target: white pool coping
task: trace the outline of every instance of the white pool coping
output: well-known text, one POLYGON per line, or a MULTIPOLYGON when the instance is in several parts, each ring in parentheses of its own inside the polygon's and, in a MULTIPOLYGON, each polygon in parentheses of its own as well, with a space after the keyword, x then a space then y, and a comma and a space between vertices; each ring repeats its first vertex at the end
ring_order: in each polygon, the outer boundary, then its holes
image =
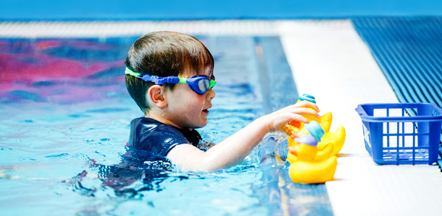
POLYGON ((442 175, 437 166, 420 165, 416 166, 379 166, 374 163, 364 148, 361 120, 354 110, 359 103, 398 103, 397 98, 371 55, 369 49, 357 34, 348 20, 316 21, 307 20, 301 21, 193 21, 159 22, 144 21, 134 22, 25 22, 0 22, 0 37, 22 37, 27 38, 50 37, 103 37, 141 35, 151 31, 166 30, 178 31, 190 34, 219 35, 255 35, 259 36, 280 35, 299 92, 312 94, 316 97, 322 113, 330 111, 334 115, 332 131, 340 125, 345 126, 347 134, 346 142, 338 160, 338 166, 335 176, 337 180, 325 183, 335 215, 438 215, 442 208, 437 198, 442 195, 442 175))
POLYGON ((299 93, 308 93, 315 96, 322 113, 330 111, 334 117, 331 131, 335 130, 337 126, 342 125, 346 128, 347 135, 345 144, 338 159, 338 167, 335 175, 336 181, 327 182, 326 185, 335 215, 427 215, 439 215, 442 208, 438 199, 442 193, 442 174, 437 166, 420 165, 416 166, 379 166, 375 164, 365 149, 363 139, 362 124, 358 115, 354 110, 358 104, 369 103, 397 103, 398 99, 371 55, 367 46, 358 35, 348 20, 338 20, 340 21, 312 22, 287 21, 279 24, 282 42, 298 88, 299 93))

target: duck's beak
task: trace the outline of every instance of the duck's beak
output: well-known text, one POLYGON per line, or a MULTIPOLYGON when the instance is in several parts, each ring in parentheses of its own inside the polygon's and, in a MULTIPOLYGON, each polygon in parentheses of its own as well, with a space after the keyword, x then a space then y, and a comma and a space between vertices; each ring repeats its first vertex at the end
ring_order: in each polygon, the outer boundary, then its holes
POLYGON ((290 152, 291 153, 296 156, 297 156, 297 152, 298 146, 289 146, 288 149, 290 152))

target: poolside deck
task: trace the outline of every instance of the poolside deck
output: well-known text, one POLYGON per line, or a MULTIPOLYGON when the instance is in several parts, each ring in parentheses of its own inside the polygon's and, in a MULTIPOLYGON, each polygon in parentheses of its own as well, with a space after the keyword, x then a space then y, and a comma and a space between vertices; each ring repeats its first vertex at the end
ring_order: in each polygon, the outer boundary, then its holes
POLYGON ((349 21, 335 21, 313 22, 285 22, 280 25, 281 36, 286 52, 288 60, 291 65, 299 92, 307 92, 316 96, 321 110, 330 111, 335 115, 331 131, 340 125, 345 126, 347 133, 346 142, 338 160, 339 164, 335 175, 336 181, 326 183, 329 196, 335 215, 434 215, 442 210, 438 198, 442 191, 442 176, 437 165, 423 165, 379 166, 375 164, 365 149, 360 118, 354 110, 358 104, 367 103, 397 103, 398 101, 392 89, 370 53, 369 49, 356 32, 349 21))

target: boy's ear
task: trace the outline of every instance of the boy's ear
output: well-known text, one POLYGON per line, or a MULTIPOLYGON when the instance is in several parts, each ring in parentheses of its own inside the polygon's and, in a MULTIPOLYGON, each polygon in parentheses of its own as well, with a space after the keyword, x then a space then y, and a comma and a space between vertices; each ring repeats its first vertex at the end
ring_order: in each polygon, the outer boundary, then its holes
POLYGON ((159 108, 163 108, 167 107, 167 103, 166 90, 163 86, 157 85, 152 85, 148 90, 146 95, 148 100, 149 101, 150 101, 156 106, 159 108))

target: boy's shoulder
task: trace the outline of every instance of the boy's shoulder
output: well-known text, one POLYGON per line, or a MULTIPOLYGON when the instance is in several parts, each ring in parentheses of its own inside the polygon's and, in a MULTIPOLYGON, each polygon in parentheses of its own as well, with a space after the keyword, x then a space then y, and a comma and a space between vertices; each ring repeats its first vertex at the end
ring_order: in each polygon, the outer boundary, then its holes
POLYGON ((136 118, 131 121, 131 130, 130 135, 129 144, 136 149, 152 151, 165 156, 170 149, 177 145, 182 144, 189 143, 195 146, 197 146, 201 138, 200 134, 195 130, 184 129, 180 129, 170 125, 165 124, 153 119, 145 117, 139 117, 141 118, 136 118))
POLYGON ((140 118, 136 118, 131 121, 131 129, 139 129, 144 131, 142 132, 146 132, 161 131, 175 133, 180 133, 178 128, 176 128, 170 125, 165 124, 154 119, 146 117, 138 117, 140 118))
POLYGON ((131 133, 135 132, 137 133, 133 135, 136 135, 138 139, 142 139, 145 136, 151 136, 149 137, 158 136, 172 136, 185 137, 183 132, 179 129, 170 125, 165 124, 158 121, 154 119, 145 117, 139 117, 141 118, 136 118, 131 121, 131 133))

